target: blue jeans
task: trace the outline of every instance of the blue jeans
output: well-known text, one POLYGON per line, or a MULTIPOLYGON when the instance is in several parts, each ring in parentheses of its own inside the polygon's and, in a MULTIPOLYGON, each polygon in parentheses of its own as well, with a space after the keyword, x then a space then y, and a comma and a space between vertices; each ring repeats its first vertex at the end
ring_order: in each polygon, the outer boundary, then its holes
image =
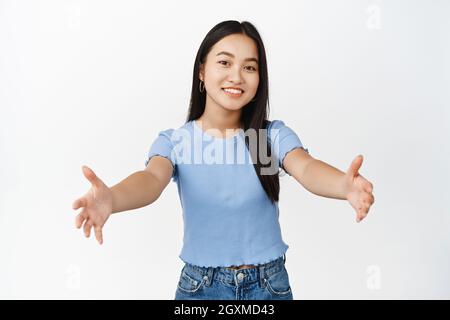
POLYGON ((175 300, 293 300, 293 297, 285 264, 286 258, 284 255, 276 260, 247 269, 234 270, 223 267, 201 267, 186 263, 181 272, 175 296, 175 300))

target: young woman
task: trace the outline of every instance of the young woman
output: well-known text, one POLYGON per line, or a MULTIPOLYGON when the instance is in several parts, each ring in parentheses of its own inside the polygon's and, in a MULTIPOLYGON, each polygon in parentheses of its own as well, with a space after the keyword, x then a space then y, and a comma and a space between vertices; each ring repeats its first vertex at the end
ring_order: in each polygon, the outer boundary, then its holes
POLYGON ((146 206, 156 201, 171 179, 176 182, 183 209, 184 229, 183 247, 179 256, 184 263, 179 279, 175 299, 293 299, 285 262, 288 246, 282 239, 278 217, 279 173, 281 168, 312 193, 325 197, 348 200, 357 213, 357 222, 364 219, 374 201, 372 184, 358 173, 362 160, 362 155, 355 158, 346 173, 312 157, 295 132, 280 120, 268 121, 268 74, 264 45, 256 28, 250 22, 224 21, 211 29, 200 46, 195 60, 191 98, 187 120, 180 128, 161 131, 149 149, 145 170, 134 173, 110 189, 87 167, 83 165, 83 173, 92 185, 88 193, 74 202, 73 209, 83 208, 76 218, 76 227, 82 227, 88 238, 93 227, 99 244, 103 243, 102 228, 111 214, 146 206))

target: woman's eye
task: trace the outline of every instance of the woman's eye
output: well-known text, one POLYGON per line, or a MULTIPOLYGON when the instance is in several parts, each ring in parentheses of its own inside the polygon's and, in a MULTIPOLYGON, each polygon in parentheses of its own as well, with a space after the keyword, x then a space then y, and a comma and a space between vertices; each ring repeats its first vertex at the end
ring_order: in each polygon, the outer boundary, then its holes
MULTIPOLYGON (((246 70, 253 71, 251 72, 256 71, 258 70, 254 67, 252 66, 248 66, 244 67, 248 69, 246 70)), ((218 63, 224 65, 222 66, 226 66, 230 63, 228 61, 220 60, 222 61, 218 61, 218 63)))

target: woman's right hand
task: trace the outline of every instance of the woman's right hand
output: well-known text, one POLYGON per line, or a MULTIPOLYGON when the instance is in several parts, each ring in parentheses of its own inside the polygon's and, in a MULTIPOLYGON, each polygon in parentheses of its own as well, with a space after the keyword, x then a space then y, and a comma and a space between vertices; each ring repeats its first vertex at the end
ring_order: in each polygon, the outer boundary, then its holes
POLYGON ((85 195, 74 201, 73 205, 73 209, 83 208, 81 212, 76 216, 75 223, 77 228, 81 228, 83 224, 84 232, 86 237, 90 236, 91 229, 93 226, 96 238, 101 245, 103 242, 102 229, 112 212, 112 206, 113 198, 111 189, 104 184, 102 180, 98 178, 92 170, 86 166, 82 166, 82 171, 85 177, 90 181, 92 185, 89 191, 85 195))

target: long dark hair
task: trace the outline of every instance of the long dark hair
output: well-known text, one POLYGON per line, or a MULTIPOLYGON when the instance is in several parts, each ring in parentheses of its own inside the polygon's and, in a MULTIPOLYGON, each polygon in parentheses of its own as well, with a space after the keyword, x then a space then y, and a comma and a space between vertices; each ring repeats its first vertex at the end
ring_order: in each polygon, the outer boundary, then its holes
MULTIPOLYGON (((198 119, 203 113, 205 109, 206 99, 206 91, 200 92, 199 87, 200 82, 199 75, 200 65, 204 63, 207 55, 215 43, 216 43, 226 36, 233 34, 243 34, 254 40, 258 49, 258 57, 259 83, 255 98, 242 108, 241 121, 244 126, 244 131, 251 128, 257 131, 256 135, 258 150, 260 145, 260 129, 267 129, 268 119, 268 114, 270 109, 268 98, 268 76, 266 56, 263 42, 256 28, 251 23, 246 21, 240 22, 232 20, 228 20, 220 23, 213 27, 206 35, 200 46, 194 63, 192 89, 189 109, 186 122, 198 119)), ((260 152, 256 152, 257 156, 257 161, 253 161, 255 170, 264 190, 272 203, 278 202, 280 189, 278 172, 272 175, 261 175, 261 168, 268 166, 261 163, 260 152)), ((266 143, 267 156, 271 158, 269 165, 273 160, 271 153, 270 142, 266 135, 266 131, 262 130, 262 139, 261 143, 266 143)), ((246 136, 246 145, 249 149, 249 141, 246 136)))

